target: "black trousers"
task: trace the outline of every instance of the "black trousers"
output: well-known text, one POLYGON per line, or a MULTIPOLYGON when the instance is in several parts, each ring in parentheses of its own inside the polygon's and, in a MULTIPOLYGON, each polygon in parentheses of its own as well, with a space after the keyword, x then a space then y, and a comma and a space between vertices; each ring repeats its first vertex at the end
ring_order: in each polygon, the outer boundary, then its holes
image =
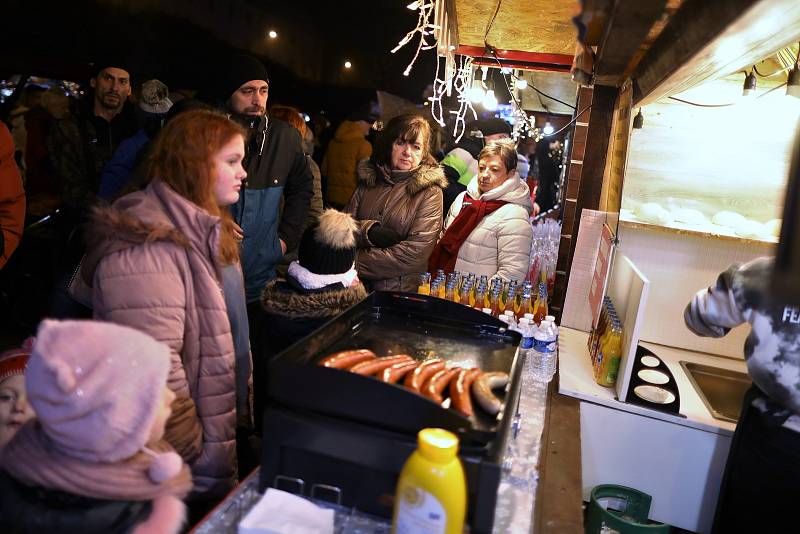
POLYGON ((714 520, 713 534, 722 534, 744 532, 764 533, 797 532, 796 514, 800 501, 800 433, 782 427, 766 424, 762 414, 752 406, 752 400, 764 394, 754 386, 745 395, 742 411, 733 439, 723 478, 714 520))

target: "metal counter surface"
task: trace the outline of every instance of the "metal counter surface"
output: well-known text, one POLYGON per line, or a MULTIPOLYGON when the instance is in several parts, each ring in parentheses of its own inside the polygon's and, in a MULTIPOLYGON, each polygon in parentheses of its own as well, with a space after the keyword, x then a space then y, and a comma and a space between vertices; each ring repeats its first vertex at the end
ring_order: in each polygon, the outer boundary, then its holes
MULTIPOLYGON (((504 470, 499 486, 493 533, 498 534, 523 534, 532 532, 535 498, 539 474, 538 469, 541 438, 545 420, 546 400, 548 384, 535 379, 528 359, 523 368, 519 410, 519 423, 514 425, 515 438, 509 440, 503 463, 504 470)), ((259 477, 257 469, 243 481, 208 516, 192 530, 192 534, 235 534, 240 521, 261 497, 258 488, 259 477)), ((308 499, 320 506, 333 509, 335 513, 334 533, 339 534, 389 534, 392 524, 385 519, 366 514, 354 509, 317 499, 308 499)))

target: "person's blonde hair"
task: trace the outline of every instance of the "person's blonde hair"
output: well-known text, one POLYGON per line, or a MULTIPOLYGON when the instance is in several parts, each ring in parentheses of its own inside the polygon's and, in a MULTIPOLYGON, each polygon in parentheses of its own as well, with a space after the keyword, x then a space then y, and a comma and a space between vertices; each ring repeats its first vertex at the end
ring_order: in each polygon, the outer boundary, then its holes
POLYGON ((502 160, 509 174, 516 169, 518 160, 516 149, 516 143, 510 139, 501 139, 489 142, 479 153, 478 160, 479 161, 486 157, 497 156, 502 160))

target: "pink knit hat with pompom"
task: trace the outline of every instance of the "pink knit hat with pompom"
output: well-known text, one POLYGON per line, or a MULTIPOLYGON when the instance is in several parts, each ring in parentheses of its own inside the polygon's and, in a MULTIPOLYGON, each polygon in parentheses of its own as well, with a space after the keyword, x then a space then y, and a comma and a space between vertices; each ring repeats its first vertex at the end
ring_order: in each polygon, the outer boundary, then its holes
POLYGON ((131 457, 144 448, 163 397, 170 365, 170 353, 168 347, 142 332, 123 326, 92 321, 65 321, 45 320, 40 325, 25 376, 27 395, 44 432, 62 454, 90 462, 115 462, 131 457))

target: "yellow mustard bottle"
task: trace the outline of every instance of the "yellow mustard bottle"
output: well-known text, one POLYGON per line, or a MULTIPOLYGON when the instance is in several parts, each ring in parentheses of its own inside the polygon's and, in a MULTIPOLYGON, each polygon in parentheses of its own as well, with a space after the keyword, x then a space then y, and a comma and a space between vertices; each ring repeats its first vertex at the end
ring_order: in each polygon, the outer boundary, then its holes
POLYGON ((393 519, 392 534, 462 534, 465 520, 467 497, 465 474, 460 460, 457 456, 459 441, 456 435, 446 430, 435 428, 428 428, 420 431, 418 435, 418 447, 406 462, 400 474, 396 492, 393 519))

